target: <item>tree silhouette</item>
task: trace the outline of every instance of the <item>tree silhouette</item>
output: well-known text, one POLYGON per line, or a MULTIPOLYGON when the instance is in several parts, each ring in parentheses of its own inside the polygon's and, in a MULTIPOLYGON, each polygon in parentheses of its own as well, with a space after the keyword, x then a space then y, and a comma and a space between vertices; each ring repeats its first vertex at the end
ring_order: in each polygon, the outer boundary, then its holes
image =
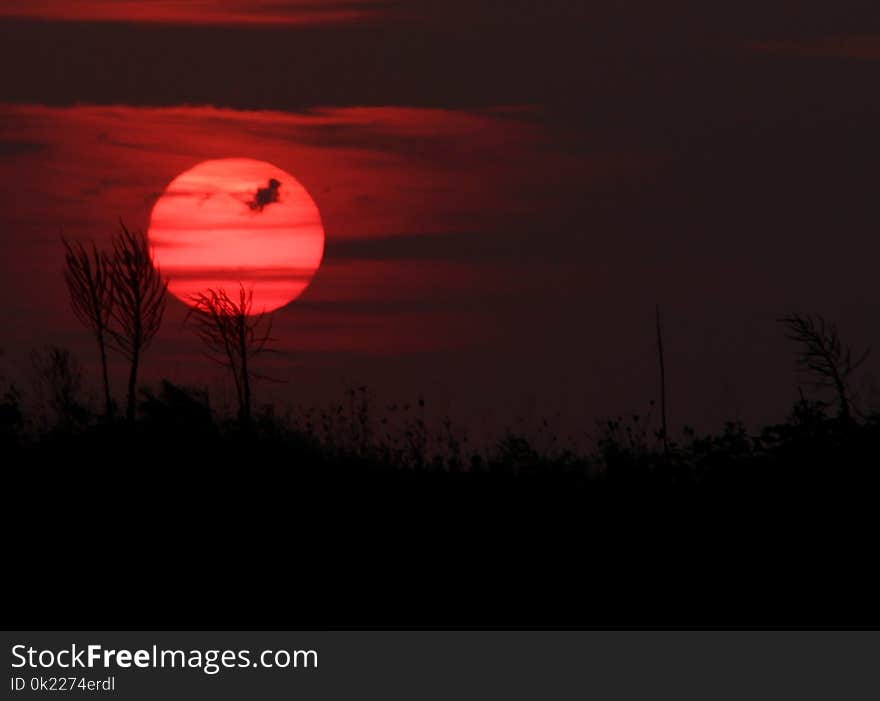
POLYGON ((68 349, 51 345, 32 353, 31 360, 35 376, 35 387, 37 397, 53 415, 55 421, 50 424, 44 418, 44 427, 52 426, 68 432, 78 426, 85 425, 88 419, 88 410, 81 400, 81 396, 84 382, 83 372, 79 363, 68 349))
POLYGON ((105 417, 108 421, 112 419, 113 409, 108 372, 107 351, 107 340, 114 299, 112 273, 109 259, 92 244, 90 251, 81 243, 72 243, 61 237, 65 250, 65 279, 74 313, 80 322, 91 330, 98 346, 101 364, 104 395, 105 417))
POLYGON ((167 283, 163 280, 158 269, 153 263, 146 235, 142 231, 130 232, 121 220, 122 232, 115 238, 110 266, 114 301, 111 312, 112 323, 109 329, 113 347, 129 360, 130 366, 128 384, 126 417, 130 423, 135 419, 137 379, 142 353, 148 346, 160 327, 166 304, 167 283))
MULTIPOLYGON (((19 389, 12 383, 7 383, 6 378, 0 372, 0 448, 11 439, 15 439, 23 426, 24 416, 22 409, 22 395, 19 389)), ((4 350, 0 349, 0 358, 5 354, 4 350)))
POLYGON ((667 418, 666 379, 664 352, 662 334, 661 319, 659 305, 656 306, 656 331, 660 381, 661 430, 664 453, 668 455, 669 451, 669 436, 667 418))
POLYGON ((798 343, 797 360, 800 369, 813 378, 811 385, 815 388, 828 388, 834 391, 837 397, 840 418, 848 422, 851 418, 852 398, 849 383, 850 376, 864 363, 870 352, 869 348, 854 360, 851 348, 843 345, 835 324, 826 322, 821 316, 800 315, 793 313, 779 320, 786 327, 786 338, 798 343))
POLYGON ((253 314, 253 290, 246 290, 241 284, 237 301, 232 299, 223 289, 210 289, 191 297, 192 306, 187 319, 206 348, 206 355, 213 361, 228 369, 233 378, 238 402, 238 416, 243 428, 249 427, 251 414, 251 378, 255 377, 252 361, 255 356, 268 351, 267 345, 271 342, 272 319, 264 313, 253 314))

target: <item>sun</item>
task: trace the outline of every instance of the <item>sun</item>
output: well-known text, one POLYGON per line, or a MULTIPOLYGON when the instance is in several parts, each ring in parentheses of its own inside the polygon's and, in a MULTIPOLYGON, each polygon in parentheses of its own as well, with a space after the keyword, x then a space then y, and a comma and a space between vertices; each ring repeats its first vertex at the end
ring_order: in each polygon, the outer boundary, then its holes
POLYGON ((148 235, 154 259, 168 283, 169 291, 189 305, 194 296, 209 289, 223 290, 235 298, 240 285, 253 290, 253 309, 255 313, 275 310, 295 300, 306 289, 322 262, 325 236, 319 210, 308 192, 293 176, 267 161, 236 158, 204 161, 174 178, 154 206, 151 214, 148 235))

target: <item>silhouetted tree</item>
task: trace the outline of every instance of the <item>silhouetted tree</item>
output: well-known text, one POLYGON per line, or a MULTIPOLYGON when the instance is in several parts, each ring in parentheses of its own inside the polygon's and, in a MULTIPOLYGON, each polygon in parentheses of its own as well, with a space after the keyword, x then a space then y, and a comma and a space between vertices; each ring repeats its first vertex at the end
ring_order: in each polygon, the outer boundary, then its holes
POLYGON ((656 328, 658 359, 659 365, 660 387, 661 427, 662 440, 665 454, 669 454, 669 439, 667 417, 666 378, 664 353, 660 312, 659 305, 656 308, 656 328))
POLYGON ((843 344, 835 324, 826 322, 821 316, 804 316, 792 313, 779 320, 785 325, 787 338, 798 343, 797 360, 799 368, 813 378, 811 385, 816 388, 828 388, 835 392, 838 401, 839 417, 847 421, 851 418, 852 400, 849 382, 851 375, 864 363, 870 352, 869 348, 854 360, 851 348, 843 344))
POLYGON ((49 346, 33 353, 31 359, 35 377, 35 388, 38 399, 45 404, 54 417, 53 426, 68 431, 79 425, 85 424, 89 414, 81 399, 83 383, 83 372, 79 363, 68 349, 55 346, 49 346))
POLYGON ((105 416, 108 421, 112 418, 113 407, 110 389, 106 348, 108 331, 113 307, 113 293, 110 260, 92 244, 90 251, 81 243, 72 243, 61 237, 65 250, 65 278, 73 310, 77 318, 82 324, 90 329, 98 345, 102 374, 104 397, 105 416))
POLYGON ((268 350, 267 346, 271 341, 271 318, 264 313, 253 314, 253 290, 245 290, 243 284, 239 290, 238 300, 234 300, 222 289, 210 289, 191 298, 192 307, 186 319, 194 328, 196 334, 207 348, 206 355, 213 361, 227 368, 233 377, 237 398, 239 419, 243 427, 250 425, 251 409, 251 378, 255 376, 252 363, 254 357, 268 350))
MULTIPOLYGON (((22 396, 20 390, 12 383, 7 384, 6 378, 0 372, 0 446, 10 439, 14 439, 23 426, 24 416, 22 409, 22 396)), ((4 351, 0 348, 0 357, 4 356, 4 351)))
POLYGON ((167 283, 163 280, 158 269, 153 262, 146 235, 142 232, 130 232, 121 221, 122 231, 114 241, 110 266, 114 301, 111 312, 113 322, 109 328, 113 347, 125 356, 130 364, 127 398, 127 420, 131 423, 135 419, 137 379, 142 353, 148 346, 160 327, 166 304, 167 283))

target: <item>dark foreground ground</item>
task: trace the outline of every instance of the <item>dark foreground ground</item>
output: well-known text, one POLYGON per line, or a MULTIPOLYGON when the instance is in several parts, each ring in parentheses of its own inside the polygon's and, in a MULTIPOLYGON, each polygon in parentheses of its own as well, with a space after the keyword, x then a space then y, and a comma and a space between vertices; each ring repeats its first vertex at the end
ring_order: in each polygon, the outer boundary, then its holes
POLYGON ((604 626, 878 626, 878 452, 874 434, 863 427, 788 445, 779 455, 739 454, 728 446, 698 472, 680 456, 619 456, 598 475, 579 463, 485 464, 469 470, 388 467, 362 457, 326 456, 292 439, 162 430, 142 425, 136 431, 100 429, 7 448, 4 462, 6 627, 181 628, 604 626))

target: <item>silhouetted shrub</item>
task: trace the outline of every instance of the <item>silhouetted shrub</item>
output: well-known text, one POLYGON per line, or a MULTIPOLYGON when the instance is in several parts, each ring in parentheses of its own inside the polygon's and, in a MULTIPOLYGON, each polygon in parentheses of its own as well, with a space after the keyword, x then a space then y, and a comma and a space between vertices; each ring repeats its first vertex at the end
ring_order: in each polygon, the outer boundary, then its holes
POLYGON ((43 430, 58 430, 68 432, 81 428, 87 424, 89 419, 89 412, 82 398, 84 379, 80 364, 68 349, 55 346, 48 346, 33 353, 31 359, 34 376, 35 395, 43 413, 40 423, 43 430))
POLYGON ((22 396, 20 391, 13 385, 9 385, 3 392, 2 397, 0 397, 0 439, 5 443, 13 442, 17 440, 23 428, 24 422, 24 415, 22 409, 22 396))
POLYGON ((145 426, 154 430, 203 434, 214 431, 214 424, 206 390, 177 385, 166 380, 162 380, 158 394, 149 389, 142 390, 142 400, 139 407, 145 426))

